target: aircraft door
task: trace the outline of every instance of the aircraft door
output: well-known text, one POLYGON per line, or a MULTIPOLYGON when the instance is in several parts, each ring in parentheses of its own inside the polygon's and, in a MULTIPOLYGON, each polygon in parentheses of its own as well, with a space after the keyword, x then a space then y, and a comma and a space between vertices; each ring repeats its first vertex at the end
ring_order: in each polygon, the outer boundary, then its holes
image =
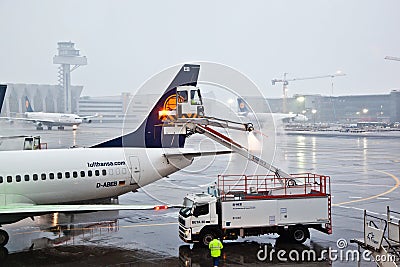
POLYGON ((134 156, 130 156, 129 159, 130 163, 131 179, 130 184, 140 183, 139 182, 141 174, 140 163, 138 157, 134 156))

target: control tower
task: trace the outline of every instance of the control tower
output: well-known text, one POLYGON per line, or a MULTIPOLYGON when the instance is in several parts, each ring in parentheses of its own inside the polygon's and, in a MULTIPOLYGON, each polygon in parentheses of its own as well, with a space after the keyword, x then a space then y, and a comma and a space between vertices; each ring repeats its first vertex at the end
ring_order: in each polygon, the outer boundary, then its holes
POLYGON ((80 56, 80 51, 74 48, 75 43, 70 42, 58 42, 58 55, 53 57, 53 64, 60 64, 58 73, 58 77, 59 85, 61 85, 64 91, 64 113, 72 113, 71 88, 71 80, 70 73, 74 70, 83 65, 87 65, 87 58, 84 56, 80 56), (71 65, 73 66, 71 69, 71 65))

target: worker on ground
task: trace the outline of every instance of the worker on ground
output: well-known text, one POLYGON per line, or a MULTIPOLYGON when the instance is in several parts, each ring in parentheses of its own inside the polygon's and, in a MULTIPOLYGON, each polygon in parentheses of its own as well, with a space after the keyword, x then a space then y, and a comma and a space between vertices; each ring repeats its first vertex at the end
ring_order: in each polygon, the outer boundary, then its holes
POLYGON ((215 238, 209 243, 209 247, 211 254, 212 259, 213 257, 213 263, 214 267, 220 266, 219 265, 219 260, 221 253, 221 251, 223 248, 222 242, 219 239, 215 238))

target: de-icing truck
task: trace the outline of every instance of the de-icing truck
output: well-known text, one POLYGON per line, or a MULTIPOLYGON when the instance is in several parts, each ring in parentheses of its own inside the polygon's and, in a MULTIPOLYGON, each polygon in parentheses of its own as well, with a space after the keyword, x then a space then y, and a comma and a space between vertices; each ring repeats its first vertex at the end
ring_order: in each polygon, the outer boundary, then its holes
POLYGON ((219 175, 217 185, 208 188, 208 193, 188 194, 184 199, 183 207, 179 213, 179 235, 182 240, 188 243, 198 242, 206 246, 213 239, 217 237, 227 240, 234 240, 239 237, 256 236, 271 233, 275 233, 286 236, 298 243, 304 243, 310 236, 310 228, 329 234, 332 234, 331 211, 330 177, 316 174, 306 173, 302 174, 291 174, 290 178, 284 178, 278 177, 274 174, 249 176, 243 175, 219 175))
POLYGON ((209 188, 207 193, 189 194, 184 199, 183 207, 179 213, 179 235, 182 240, 188 243, 198 242, 207 245, 213 238, 218 237, 228 240, 234 240, 239 237, 256 236, 271 233, 277 233, 288 237, 299 243, 306 241, 310 236, 309 228, 314 229, 328 234, 332 234, 331 209, 330 176, 307 173, 301 174, 289 174, 275 167, 253 154, 245 147, 212 128, 210 126, 250 132, 254 130, 252 123, 243 123, 205 116, 200 89, 194 86, 177 86, 177 94, 164 109, 159 111, 159 116, 162 120, 164 134, 186 134, 186 136, 197 133, 201 134, 227 147, 236 153, 270 171, 268 175, 219 175, 217 185, 209 188))

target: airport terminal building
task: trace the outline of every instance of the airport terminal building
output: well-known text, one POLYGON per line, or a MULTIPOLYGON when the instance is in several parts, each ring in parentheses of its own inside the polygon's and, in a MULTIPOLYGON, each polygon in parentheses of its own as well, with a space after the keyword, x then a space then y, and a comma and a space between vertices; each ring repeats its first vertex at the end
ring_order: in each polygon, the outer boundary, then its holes
MULTIPOLYGON (((64 99, 64 91, 62 85, 36 84, 22 84, 7 83, 7 93, 5 99, 3 111, 7 116, 14 116, 26 112, 25 99, 27 96, 34 110, 36 111, 49 112, 58 112, 63 113, 65 105, 64 99)), ((70 86, 72 111, 76 113, 78 107, 79 98, 84 86, 70 86)))
MULTIPOLYGON (((400 90, 392 90, 389 94, 369 95, 330 96, 312 95, 296 95, 287 99, 287 111, 293 113, 304 114, 310 119, 319 122, 337 122, 344 123, 364 121, 393 122, 400 122, 400 90)), ((283 106, 283 98, 277 99, 267 99, 269 105, 272 112, 282 112, 283 106)))

